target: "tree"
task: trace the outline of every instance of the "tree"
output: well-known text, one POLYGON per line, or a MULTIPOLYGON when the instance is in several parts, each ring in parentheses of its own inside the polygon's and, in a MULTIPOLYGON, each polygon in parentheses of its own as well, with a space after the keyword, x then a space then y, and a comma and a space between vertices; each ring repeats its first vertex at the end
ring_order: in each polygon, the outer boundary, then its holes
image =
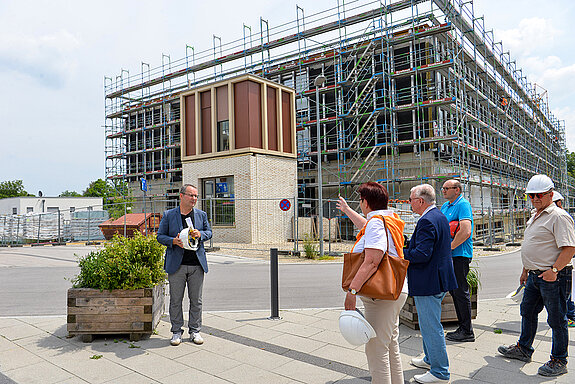
POLYGON ((81 197, 82 195, 77 192, 73 191, 66 190, 60 194, 59 197, 81 197))
POLYGON ((133 206, 133 199, 126 183, 122 181, 109 182, 99 179, 90 183, 86 190, 84 191, 83 196, 90 197, 102 197, 103 201, 104 207, 109 213, 112 218, 117 218, 122 216, 127 208, 133 206))
POLYGON ((574 178, 575 178, 575 152, 567 152, 566 158, 567 162, 567 171, 569 175, 570 176, 574 178))
POLYGON ((114 195, 114 188, 102 179, 97 179, 89 184, 88 188, 83 192, 83 196, 88 197, 101 197, 105 199, 114 195))
POLYGON ((22 180, 14 180, 12 181, 6 181, 0 182, 0 199, 4 198, 24 196, 30 196, 24 189, 22 180))

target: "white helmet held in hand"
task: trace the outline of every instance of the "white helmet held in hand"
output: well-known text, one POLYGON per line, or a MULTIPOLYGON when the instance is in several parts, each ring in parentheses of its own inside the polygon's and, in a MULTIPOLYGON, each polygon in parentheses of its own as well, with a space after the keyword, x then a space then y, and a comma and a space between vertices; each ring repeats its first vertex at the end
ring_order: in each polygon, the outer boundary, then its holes
POLYGON ((191 232, 195 229, 192 227, 187 227, 182 230, 179 235, 179 238, 182 240, 184 249, 193 250, 195 250, 194 251, 198 249, 199 242, 199 238, 196 238, 191 235, 191 232))
POLYGON ((554 188, 554 184, 552 180, 548 176, 541 174, 535 175, 529 180, 525 193, 541 193, 546 192, 554 188))
POLYGON ((351 344, 357 346, 367 343, 372 338, 376 336, 376 332, 362 314, 357 310, 345 310, 341 312, 339 319, 339 326, 342 336, 351 344))
POLYGON ((523 284, 518 287, 518 288, 507 295, 506 298, 510 298, 516 302, 517 303, 521 303, 523 297, 525 286, 524 284, 523 284))

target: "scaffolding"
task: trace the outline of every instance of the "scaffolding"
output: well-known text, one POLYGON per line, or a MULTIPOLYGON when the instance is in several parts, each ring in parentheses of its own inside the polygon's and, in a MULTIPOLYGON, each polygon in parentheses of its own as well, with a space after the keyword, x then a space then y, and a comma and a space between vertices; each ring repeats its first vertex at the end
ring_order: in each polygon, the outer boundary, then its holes
MULTIPOLYGON (((110 180, 122 180, 135 188, 140 178, 147 178, 151 189, 147 196, 175 199, 182 179, 180 152, 180 116, 179 93, 193 87, 246 73, 251 73, 296 89, 296 106, 298 165, 298 197, 313 200, 317 195, 318 156, 322 156, 323 196, 329 200, 341 195, 357 201, 356 185, 374 179, 386 185, 392 201, 400 202, 408 197, 410 188, 422 182, 431 183, 438 190, 444 180, 455 178, 461 181, 474 210, 477 234, 488 228, 501 228, 502 237, 513 238, 520 234, 528 216, 528 206, 524 192, 528 180, 535 173, 549 174, 566 198, 567 206, 574 207, 566 168, 565 124, 553 116, 548 105, 546 90, 531 82, 485 26, 484 18, 475 15, 472 0, 338 1, 335 7, 309 16, 297 5, 295 20, 275 27, 261 17, 259 33, 244 24, 242 38, 226 44, 214 35, 212 49, 199 52, 187 44, 185 57, 174 61, 162 54, 162 67, 153 68, 142 62, 141 74, 131 75, 123 69, 115 78, 105 77, 106 117, 106 177, 110 180), (320 115, 316 115, 316 91, 313 80, 321 74, 328 79, 319 90, 320 115), (315 128, 319 119, 321 134, 317 137, 315 128), (319 139, 322 154, 317 151, 319 139)), ((300 216, 314 215, 316 207, 300 206, 300 216)))

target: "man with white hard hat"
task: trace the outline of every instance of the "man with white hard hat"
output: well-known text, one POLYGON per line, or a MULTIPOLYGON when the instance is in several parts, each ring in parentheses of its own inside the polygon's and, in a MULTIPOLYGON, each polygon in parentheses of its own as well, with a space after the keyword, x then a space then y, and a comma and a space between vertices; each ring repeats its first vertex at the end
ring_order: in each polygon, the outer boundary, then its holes
POLYGON ((548 314, 547 321, 552 331, 552 347, 550 360, 539 368, 538 373, 544 376, 557 376, 567 373, 567 360, 569 340, 566 315, 567 309, 567 299, 571 290, 572 258, 575 253, 575 230, 573 220, 567 212, 553 204, 553 194, 554 184, 547 175, 535 175, 528 182, 526 191, 535 209, 534 214, 527 223, 521 250, 523 269, 519 282, 525 285, 520 311, 522 319, 520 336, 516 345, 500 346, 497 350, 505 357, 530 362, 534 351, 533 344, 537 330, 538 314, 545 308, 548 314))
POLYGON ((202 290, 204 278, 204 274, 208 272, 208 266, 203 242, 212 237, 212 231, 205 212, 194 207, 198 200, 198 189, 190 184, 184 184, 180 190, 180 205, 165 212, 160 223, 157 236, 157 241, 166 246, 164 269, 168 274, 170 297, 169 311, 172 334, 171 345, 177 346, 181 343, 184 323, 182 305, 185 290, 187 285, 190 304, 188 325, 191 341, 196 344, 203 344, 203 339, 200 332, 202 317, 202 290), (180 234, 184 228, 189 228, 184 239, 180 238, 180 234), (200 239, 197 243, 189 240, 200 239))

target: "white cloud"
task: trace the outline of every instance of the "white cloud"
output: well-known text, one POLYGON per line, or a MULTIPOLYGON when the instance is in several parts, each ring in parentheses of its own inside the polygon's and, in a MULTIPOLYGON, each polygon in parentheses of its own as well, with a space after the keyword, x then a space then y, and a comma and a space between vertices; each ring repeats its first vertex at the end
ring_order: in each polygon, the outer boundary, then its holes
POLYGON ((65 30, 61 30, 48 34, 36 35, 10 34, 4 33, 0 34, 0 68, 28 76, 35 79, 45 86, 56 88, 62 87, 75 74, 77 66, 77 50, 80 45, 79 39, 73 34, 65 30))
POLYGON ((513 55, 518 53, 522 55, 529 55, 542 49, 544 49, 553 44, 555 38, 561 34, 560 30, 554 27, 551 20, 535 17, 521 20, 517 28, 502 30, 498 30, 495 32, 498 39, 502 40, 505 48, 510 50, 513 55))
POLYGON ((553 115, 557 117, 560 120, 564 120, 566 128, 565 137, 567 147, 570 152, 575 152, 575 129, 571 129, 575 126, 575 108, 567 106, 567 107, 558 108, 552 110, 553 115))

